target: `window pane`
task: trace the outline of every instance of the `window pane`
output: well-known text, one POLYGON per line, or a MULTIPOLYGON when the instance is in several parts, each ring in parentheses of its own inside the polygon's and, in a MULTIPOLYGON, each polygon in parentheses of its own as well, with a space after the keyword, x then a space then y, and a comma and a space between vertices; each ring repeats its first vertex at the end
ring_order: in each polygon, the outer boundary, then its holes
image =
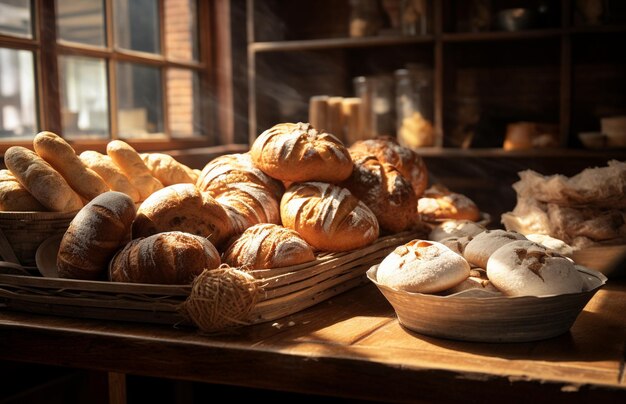
POLYGON ((30 4, 30 0, 0 0, 0 33, 16 36, 32 38, 32 30, 30 4))
POLYGON ((161 85, 161 71, 157 68, 130 63, 117 63, 118 123, 120 137, 150 137, 148 134, 163 133, 163 104, 161 85))
POLYGON ((59 56, 60 78, 60 92, 62 103, 62 115, 63 135, 68 138, 86 137, 95 138, 108 138, 109 129, 107 83, 106 65, 104 60, 84 57, 59 56))
POLYGON ((105 42, 104 5, 102 0, 57 0, 57 21, 59 38, 63 40, 77 42, 90 45, 99 46, 106 46, 105 42))
POLYGON ((160 53, 159 28, 160 24, 159 19, 158 4, 158 0, 115 0, 114 5, 114 25, 116 46, 127 49, 152 53, 160 53))
POLYGON ((200 102, 200 93, 199 78, 197 72, 188 70, 178 69, 170 69, 167 73, 167 85, 168 103, 169 125, 173 137, 189 137, 195 135, 200 135, 204 133, 204 125, 202 124, 200 102))
POLYGON ((171 59, 187 60, 198 60, 198 38, 197 9, 195 0, 165 0, 165 41, 167 57, 171 59))
POLYGON ((38 130, 37 125, 34 66, 34 60, 33 53, 29 51, 0 48, 0 138, 23 136, 24 137, 33 137, 38 130))

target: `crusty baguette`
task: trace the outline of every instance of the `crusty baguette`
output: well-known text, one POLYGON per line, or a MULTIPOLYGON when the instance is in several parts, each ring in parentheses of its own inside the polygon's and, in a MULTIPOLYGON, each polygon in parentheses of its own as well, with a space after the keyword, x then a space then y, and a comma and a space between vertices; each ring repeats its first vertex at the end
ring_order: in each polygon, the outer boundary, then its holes
POLYGON ((80 159, 90 168, 100 175, 110 188, 111 190, 121 192, 127 194, 135 202, 140 202, 140 196, 139 192, 132 184, 123 172, 113 161, 108 155, 104 155, 96 151, 88 150, 80 154, 80 159))
POLYGON ((87 201, 89 201, 101 194, 110 190, 108 186, 100 176, 94 171, 85 165, 76 154, 72 146, 59 136, 51 132, 44 131, 37 134, 32 142, 36 153, 45 160, 57 171, 61 174, 72 188, 87 201))
POLYGON ((3 169, 0 172, 0 211, 46 211, 47 209, 39 202, 20 184, 12 173, 9 170, 3 169))
POLYGON ((139 191, 141 201, 145 200, 151 194, 159 189, 163 188, 163 184, 153 176, 151 172, 134 148, 125 142, 120 140, 112 140, 107 145, 107 153, 115 163, 125 174, 129 179, 135 188, 139 191))
POLYGON ((70 186, 61 174, 56 171, 52 166, 34 152, 22 146, 12 146, 5 153, 5 164, 24 188, 28 190, 30 194, 49 210, 63 212, 79 210, 83 205, 82 199, 70 186))
POLYGON ((153 176, 159 180, 165 186, 167 186, 182 183, 188 183, 195 184, 198 176, 191 168, 179 162, 170 155, 163 153, 141 153, 140 156, 145 164, 150 170, 153 176))

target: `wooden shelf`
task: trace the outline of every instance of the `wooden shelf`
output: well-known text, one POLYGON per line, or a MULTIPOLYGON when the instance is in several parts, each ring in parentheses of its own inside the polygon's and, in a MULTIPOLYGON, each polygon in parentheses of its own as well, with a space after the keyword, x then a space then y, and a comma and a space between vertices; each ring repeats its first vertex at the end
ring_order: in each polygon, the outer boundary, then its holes
POLYGON ((541 30, 533 30, 510 32, 499 31, 485 32, 466 32, 444 33, 442 35, 442 42, 468 42, 491 41, 525 40, 527 40, 550 38, 558 38, 566 32, 560 29, 543 29, 541 30))
POLYGON ((254 52, 304 51, 309 50, 353 48, 366 47, 389 46, 406 44, 429 43, 434 42, 434 36, 429 35, 411 37, 403 36, 386 36, 355 38, 337 38, 288 41, 258 42, 249 44, 249 50, 254 52))
POLYGON ((604 158, 608 157, 618 159, 626 159, 626 149, 603 149, 599 150, 577 149, 562 148, 544 149, 518 150, 509 151, 499 148, 473 148, 468 149, 452 148, 433 147, 431 148, 421 148, 416 151, 423 157, 434 158, 442 157, 445 158, 502 158, 537 158, 541 159, 560 158, 596 158, 600 157, 604 158))

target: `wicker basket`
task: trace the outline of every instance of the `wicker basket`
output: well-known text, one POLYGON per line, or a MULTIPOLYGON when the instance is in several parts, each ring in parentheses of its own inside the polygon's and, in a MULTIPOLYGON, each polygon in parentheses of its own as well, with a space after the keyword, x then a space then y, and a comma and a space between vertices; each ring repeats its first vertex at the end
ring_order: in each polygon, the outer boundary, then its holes
POLYGON ((35 254, 37 249, 42 242, 52 236, 66 231, 71 221, 77 213, 77 211, 72 212, 0 212, 0 253, 2 260, 28 267, 35 267, 35 254))

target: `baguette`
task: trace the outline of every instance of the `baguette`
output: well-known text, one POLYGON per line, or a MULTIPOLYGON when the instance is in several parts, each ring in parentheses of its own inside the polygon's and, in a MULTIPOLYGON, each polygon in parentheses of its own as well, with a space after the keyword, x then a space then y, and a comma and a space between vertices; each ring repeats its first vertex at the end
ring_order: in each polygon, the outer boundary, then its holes
POLYGON ((129 196, 135 202, 140 202, 140 195, 138 191, 131 183, 127 177, 108 155, 104 155, 95 151, 88 150, 81 153, 79 157, 83 163, 100 175, 110 188, 111 190, 121 192, 129 196))
POLYGON ((124 173, 129 179, 133 185, 140 193, 140 200, 143 201, 154 192, 163 188, 163 184, 153 176, 151 172, 134 148, 125 142, 120 140, 112 140, 107 145, 107 153, 115 163, 124 173))
POLYGON ((143 153, 139 155, 150 170, 153 176, 159 180, 164 186, 167 186, 182 183, 189 183, 194 184, 196 181, 198 176, 191 168, 179 162, 169 155, 162 153, 143 153))
POLYGON ((46 208, 39 202, 20 184, 12 173, 9 170, 3 169, 0 172, 0 211, 46 211, 46 208))

